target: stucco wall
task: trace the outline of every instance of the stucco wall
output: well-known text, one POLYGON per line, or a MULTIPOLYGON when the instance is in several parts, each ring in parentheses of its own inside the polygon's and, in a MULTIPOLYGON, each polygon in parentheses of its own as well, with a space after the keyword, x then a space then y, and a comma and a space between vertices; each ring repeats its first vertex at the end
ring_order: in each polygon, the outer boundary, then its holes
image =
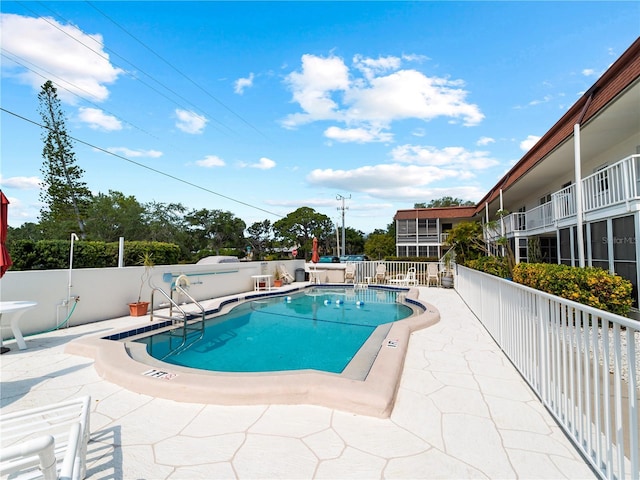
MULTIPOLYGON (((144 267, 124 267, 122 268, 74 269, 71 273, 71 295, 81 297, 69 321, 71 326, 129 315, 128 303, 137 301, 144 267)), ((0 281, 0 301, 36 301, 38 306, 25 312, 20 322, 21 331, 26 335, 51 329, 66 319, 68 310, 62 303, 69 297, 69 270, 20 271, 8 271, 0 281)), ((304 260, 278 262, 247 262, 207 265, 163 265, 152 267, 150 284, 169 292, 173 280, 180 274, 186 274, 190 281, 189 293, 198 300, 213 298, 253 290, 252 274, 273 274, 277 263, 283 263, 293 276, 296 268, 304 268, 304 260)), ((6 316, 2 321, 2 338, 12 338, 6 316)), ((145 284, 142 293, 142 300, 149 301, 151 289, 145 284)), ((158 295, 155 303, 167 302, 162 296, 158 295)), ((74 304, 72 299, 69 309, 74 304)))

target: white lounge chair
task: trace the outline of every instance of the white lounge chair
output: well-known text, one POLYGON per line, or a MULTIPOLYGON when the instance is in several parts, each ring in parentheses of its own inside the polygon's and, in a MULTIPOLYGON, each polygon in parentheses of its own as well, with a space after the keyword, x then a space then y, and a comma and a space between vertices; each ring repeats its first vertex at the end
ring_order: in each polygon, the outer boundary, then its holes
POLYGON ((10 478, 34 478, 78 480, 86 477, 86 456, 90 430, 90 395, 79 398, 42 407, 0 415, 0 476, 10 475, 10 478))
POLYGON ((295 278, 291 275, 283 264, 278 264, 277 269, 279 273, 282 280, 283 284, 289 284, 293 282, 295 278))
POLYGON ((417 286, 416 269, 412 267, 408 269, 407 274, 399 274, 394 278, 389 280, 389 283, 395 284, 401 286, 412 286, 410 285, 417 286))

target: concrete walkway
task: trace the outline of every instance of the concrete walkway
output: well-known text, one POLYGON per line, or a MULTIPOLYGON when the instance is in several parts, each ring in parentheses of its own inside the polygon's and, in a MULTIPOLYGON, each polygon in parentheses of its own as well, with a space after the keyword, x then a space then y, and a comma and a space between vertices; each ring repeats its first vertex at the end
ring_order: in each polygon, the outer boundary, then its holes
POLYGON ((84 394, 92 396, 91 441, 89 445, 87 479, 271 479, 275 478, 298 479, 407 478, 452 479, 475 478, 502 479, 585 479, 596 478, 581 457, 455 291, 421 287, 421 298, 433 304, 441 311, 441 321, 433 327, 413 333, 395 408, 390 419, 377 419, 314 406, 287 406, 275 405, 227 407, 176 402, 133 393, 101 379, 88 359, 63 353, 65 343, 78 336, 106 331, 131 321, 128 317, 26 338, 28 350, 19 351, 13 341, 6 342, 12 351, 1 356, 1 412, 7 412, 52 403, 84 394))

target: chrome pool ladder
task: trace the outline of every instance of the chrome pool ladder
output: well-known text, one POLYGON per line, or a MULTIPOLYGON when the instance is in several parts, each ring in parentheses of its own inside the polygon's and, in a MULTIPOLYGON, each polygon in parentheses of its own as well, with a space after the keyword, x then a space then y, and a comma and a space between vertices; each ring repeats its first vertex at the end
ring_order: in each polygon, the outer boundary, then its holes
POLYGON ((200 314, 194 318, 194 314, 188 313, 173 299, 172 290, 171 295, 166 293, 163 289, 157 287, 152 290, 151 295, 151 304, 150 319, 152 322, 154 317, 171 320, 173 324, 182 324, 182 328, 172 328, 167 333, 169 336, 169 352, 162 359, 166 358, 170 355, 174 355, 183 351, 196 342, 200 340, 204 337, 204 326, 206 314, 204 307, 179 285, 175 285, 175 290, 185 295, 195 305, 199 308, 200 314), (156 291, 162 294, 169 302, 170 306, 169 311, 169 315, 154 314, 154 294, 156 291), (172 347, 174 338, 181 342, 176 347, 172 347), (174 307, 179 311, 179 315, 174 315, 173 312, 174 307), (194 332, 198 334, 190 337, 189 334, 194 332))

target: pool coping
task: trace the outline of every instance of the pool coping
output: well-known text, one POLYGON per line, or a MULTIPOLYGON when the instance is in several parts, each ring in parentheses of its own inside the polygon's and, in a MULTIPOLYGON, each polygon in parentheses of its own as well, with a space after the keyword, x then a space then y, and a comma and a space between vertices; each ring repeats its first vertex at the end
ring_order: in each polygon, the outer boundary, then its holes
MULTIPOLYGON (((387 418, 391 415, 403 368, 411 333, 438 323, 440 316, 438 310, 431 304, 418 300, 419 291, 415 287, 405 291, 407 300, 424 308, 422 313, 394 323, 385 337, 367 377, 363 380, 354 380, 337 374, 308 370, 288 372, 242 373, 203 372, 160 362, 155 366, 134 359, 131 350, 133 343, 105 339, 104 335, 81 337, 70 342, 65 348, 66 353, 93 358, 96 371, 104 379, 138 393, 183 402, 223 405, 306 404, 318 405, 358 414, 382 418, 387 418)), ((241 298, 252 299, 255 295, 245 294, 241 298)), ((221 308, 224 300, 220 299, 217 306, 221 308)), ((287 291, 278 291, 271 294, 283 294, 287 291)), ((148 322, 140 328, 150 326, 148 322)))

